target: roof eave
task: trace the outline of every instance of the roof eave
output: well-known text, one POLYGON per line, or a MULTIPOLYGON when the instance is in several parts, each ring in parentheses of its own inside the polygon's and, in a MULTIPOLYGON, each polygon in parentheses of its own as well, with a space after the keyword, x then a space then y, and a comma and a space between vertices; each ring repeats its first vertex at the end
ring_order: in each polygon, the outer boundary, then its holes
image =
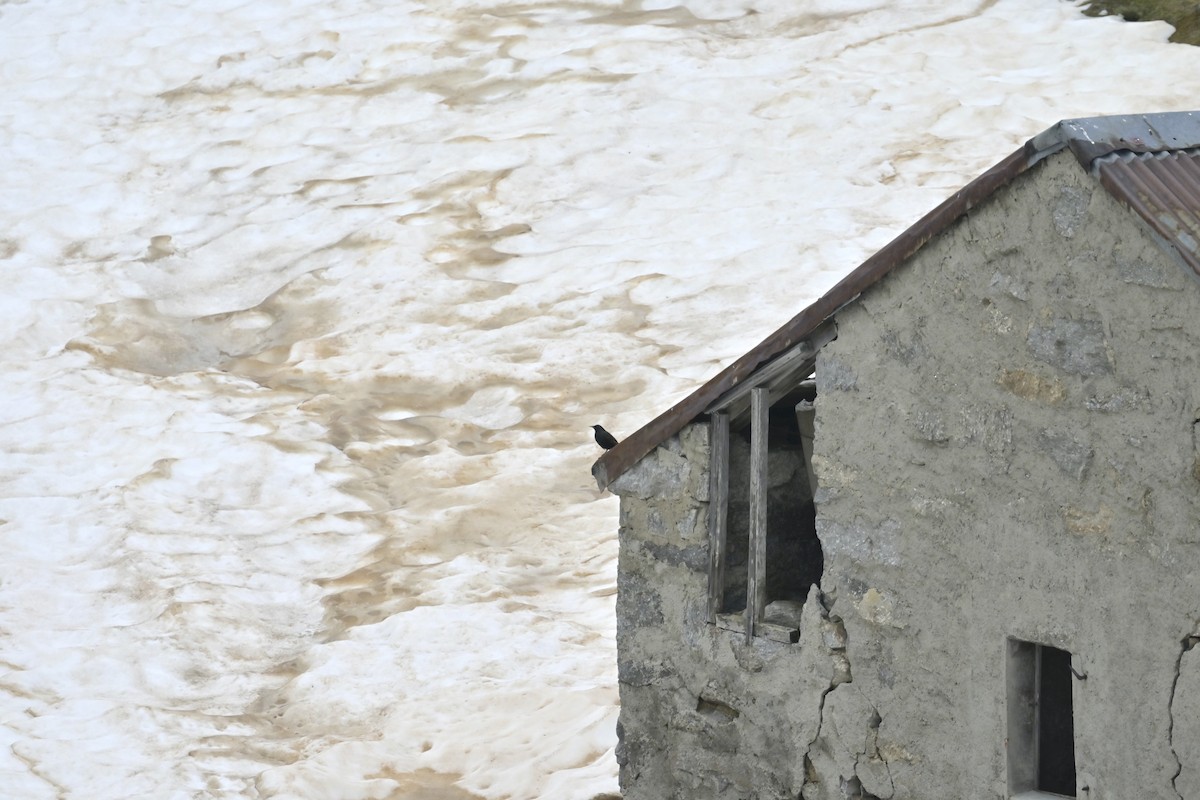
POLYGON ((824 322, 916 252, 931 239, 998 189, 1062 146, 1051 149, 1033 150, 1027 144, 966 185, 869 258, 816 301, 683 400, 672 406, 605 454, 593 464, 592 472, 600 489, 605 489, 617 478, 661 443, 698 417, 725 392, 742 382, 775 357, 810 335, 824 322))
MULTIPOLYGON (((963 187, 851 272, 827 293, 679 403, 672 406, 597 460, 591 471, 602 490, 668 438, 705 412, 716 400, 796 344, 811 336, 815 330, 978 204, 1047 157, 1069 147, 1081 165, 1092 174, 1098 160, 1117 152, 1154 153, 1200 146, 1200 112, 1175 112, 1156 114, 1100 117, 1064 120, 1027 141, 1025 145, 963 187)), ((1158 208, 1143 209, 1133 206, 1157 231, 1172 222, 1158 208)), ((1121 199, 1130 200, 1110 185, 1114 180, 1108 176, 1106 187, 1121 199)), ((1135 194, 1136 186, 1126 180, 1127 195, 1135 194)), ((1192 266, 1200 272, 1200 261, 1192 266)), ((1200 226, 1193 227, 1199 238, 1200 226)))

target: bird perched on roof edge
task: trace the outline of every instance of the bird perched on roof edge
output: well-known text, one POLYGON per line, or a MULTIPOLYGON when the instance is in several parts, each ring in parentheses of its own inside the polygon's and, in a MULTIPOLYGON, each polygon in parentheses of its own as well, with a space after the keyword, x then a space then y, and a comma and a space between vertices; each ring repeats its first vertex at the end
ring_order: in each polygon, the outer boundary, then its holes
POLYGON ((594 437, 597 444, 606 450, 610 450, 618 444, 618 440, 614 436, 599 425, 592 425, 594 432, 594 437))

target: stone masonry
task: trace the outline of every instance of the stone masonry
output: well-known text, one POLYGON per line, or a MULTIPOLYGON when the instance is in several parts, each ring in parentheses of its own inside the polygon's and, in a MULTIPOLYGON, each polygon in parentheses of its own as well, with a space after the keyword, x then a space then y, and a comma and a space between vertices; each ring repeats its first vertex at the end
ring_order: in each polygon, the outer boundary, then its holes
POLYGON ((682 430, 612 484, 621 501, 618 619, 621 783, 627 800, 1007 799, 1006 646, 1011 637, 1072 652, 1076 767, 1081 799, 1200 798, 1200 595, 1200 438, 1200 288, 1144 228, 1064 151, 1049 157, 959 221, 837 315, 838 338, 818 356, 815 449, 817 526, 825 569, 804 606, 799 643, 787 644, 726 630, 707 622, 708 428, 702 419, 682 430))

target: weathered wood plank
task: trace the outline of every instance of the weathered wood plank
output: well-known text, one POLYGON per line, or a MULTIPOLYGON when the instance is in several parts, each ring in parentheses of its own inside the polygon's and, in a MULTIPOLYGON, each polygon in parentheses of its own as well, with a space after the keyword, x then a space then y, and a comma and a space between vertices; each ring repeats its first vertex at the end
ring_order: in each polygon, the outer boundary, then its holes
POLYGON ((722 395, 706 409, 710 413, 719 409, 729 413, 732 421, 741 418, 749 409, 751 391, 755 388, 765 387, 771 390, 770 402, 775 403, 813 372, 817 355, 822 348, 836 337, 836 323, 828 320, 812 332, 810 336, 776 358, 740 384, 722 395))
POLYGON ((770 390, 765 387, 756 387, 751 393, 750 509, 749 540, 749 563, 746 616, 746 631, 748 639, 754 635, 755 627, 764 619, 766 602, 766 582, 765 578, 767 526, 768 454, 768 443, 770 390))
POLYGON ((817 490, 817 483, 813 465, 815 422, 815 401, 802 401, 795 406, 795 414, 800 436, 805 469, 808 482, 809 498, 814 498, 817 490))
POLYGON ((710 418, 710 475, 708 521, 710 556, 709 581, 709 620, 714 621, 723 608, 726 561, 726 543, 729 472, 729 419, 727 414, 715 413, 710 418))
MULTIPOLYGON (((756 627, 756 635, 783 643, 794 644, 799 640, 799 629, 761 621, 756 627)), ((723 630, 738 634, 744 633, 744 614, 719 614, 713 622, 716 627, 723 630)))

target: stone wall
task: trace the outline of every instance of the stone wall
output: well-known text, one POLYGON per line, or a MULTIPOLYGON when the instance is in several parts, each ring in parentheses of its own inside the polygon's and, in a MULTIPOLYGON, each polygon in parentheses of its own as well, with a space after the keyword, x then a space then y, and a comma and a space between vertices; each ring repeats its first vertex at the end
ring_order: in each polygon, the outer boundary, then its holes
POLYGON ((715 627, 707 622, 709 552, 707 542, 708 426, 692 424, 655 451, 611 486, 622 497, 617 612, 621 709, 618 756, 625 800, 796 799, 806 775, 805 753, 818 733, 824 699, 832 687, 851 678, 843 654, 844 636, 839 620, 829 618, 815 593, 805 605, 800 643, 790 645, 757 637, 747 644, 744 634, 715 627))
POLYGON ((825 573, 804 607, 800 642, 788 645, 719 628, 707 623, 707 426, 692 424, 613 484, 622 501, 618 621, 621 782, 627 800, 731 798, 914 798, 1006 798, 1006 650, 1009 637, 1067 649, 1084 679, 1074 682, 1077 772, 1087 800, 1200 797, 1200 659, 1190 649, 1200 635, 1200 521, 1197 448, 1200 287, 1064 152, 1023 176, 838 315, 839 336, 817 360, 817 528, 824 551, 825 573))
MULTIPOLYGON (((838 315, 839 338, 818 359, 817 427, 818 529, 827 562, 822 584, 845 623, 855 681, 827 697, 827 717, 846 727, 874 730, 874 744, 889 766, 885 798, 1007 797, 1005 664, 1008 637, 1070 650, 1082 675, 1073 689, 1077 773, 1089 799, 1200 797, 1199 726, 1182 724, 1176 706, 1196 704, 1197 664, 1185 652, 1200 620, 1200 527, 1194 424, 1200 417, 1200 286, 1065 152, 1032 171, 838 315)), ((856 769, 837 739, 820 739, 809 756, 821 776, 845 776, 856 769)), ((839 797, 828 781, 813 797, 839 797)))

